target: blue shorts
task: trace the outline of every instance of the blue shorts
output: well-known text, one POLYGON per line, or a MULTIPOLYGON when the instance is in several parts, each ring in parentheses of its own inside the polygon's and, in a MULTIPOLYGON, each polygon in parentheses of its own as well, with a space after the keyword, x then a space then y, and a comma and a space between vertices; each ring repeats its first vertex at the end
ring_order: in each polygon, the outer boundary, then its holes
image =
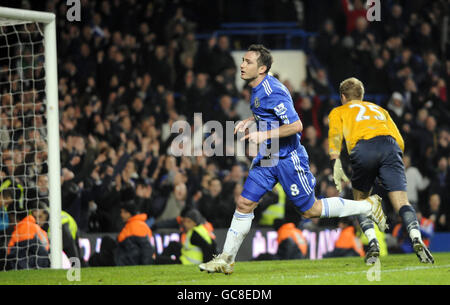
POLYGON ((402 152, 394 138, 387 136, 378 136, 368 140, 360 140, 353 149, 350 154, 350 161, 353 173, 351 180, 354 189, 364 192, 369 192, 373 186, 377 177, 383 186, 388 192, 397 191, 406 191, 406 179, 404 166, 402 158, 402 152))
POLYGON ((297 149, 284 158, 280 158, 275 166, 269 167, 263 167, 259 165, 254 165, 250 171, 243 188, 242 196, 257 203, 265 193, 272 190, 276 183, 280 182, 289 199, 292 201, 299 211, 303 213, 311 208, 315 201, 315 195, 314 191, 316 180, 309 168, 309 161, 306 151, 303 146, 299 145, 297 149))

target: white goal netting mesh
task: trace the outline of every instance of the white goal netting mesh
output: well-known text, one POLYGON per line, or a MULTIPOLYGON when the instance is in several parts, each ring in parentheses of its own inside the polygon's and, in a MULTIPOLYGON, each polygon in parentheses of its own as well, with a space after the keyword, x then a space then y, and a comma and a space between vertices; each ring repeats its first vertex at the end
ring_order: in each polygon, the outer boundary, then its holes
POLYGON ((48 150, 46 122, 44 52, 44 37, 41 24, 31 23, 0 18, 0 184, 0 270, 49 267, 48 253, 49 249, 47 232, 48 228, 48 166, 47 162, 48 150), (29 223, 32 219, 31 214, 42 229, 29 223))

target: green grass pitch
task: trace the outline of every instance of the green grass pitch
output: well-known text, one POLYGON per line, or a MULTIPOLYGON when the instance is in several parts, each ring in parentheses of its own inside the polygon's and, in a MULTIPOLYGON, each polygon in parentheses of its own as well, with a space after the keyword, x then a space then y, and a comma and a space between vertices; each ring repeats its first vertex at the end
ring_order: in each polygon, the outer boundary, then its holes
POLYGON ((80 281, 67 281, 67 270, 31 270, 0 272, 0 285, 74 285, 208 285, 318 285, 322 284, 333 285, 371 285, 375 284, 390 285, 414 285, 419 284, 450 285, 450 253, 434 253, 435 265, 421 264, 414 254, 404 255, 391 255, 381 258, 380 265, 366 266, 361 258, 340 258, 313 260, 267 261, 237 262, 233 275, 215 274, 200 272, 197 266, 169 265, 136 266, 128 267, 104 267, 82 268, 80 281))

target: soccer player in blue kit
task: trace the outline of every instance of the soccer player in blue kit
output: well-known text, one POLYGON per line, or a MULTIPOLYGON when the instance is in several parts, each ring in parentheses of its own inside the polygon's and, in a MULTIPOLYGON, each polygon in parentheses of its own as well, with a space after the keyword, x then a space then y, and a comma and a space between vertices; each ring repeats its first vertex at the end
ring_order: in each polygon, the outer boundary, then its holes
POLYGON ((288 196, 304 218, 323 218, 344 217, 363 214, 377 223, 380 229, 384 231, 386 224, 386 219, 381 206, 381 198, 376 195, 371 196, 364 200, 359 201, 349 200, 338 197, 326 198, 319 200, 315 198, 314 188, 316 181, 309 169, 309 159, 306 151, 300 142, 303 126, 294 108, 293 102, 289 92, 285 86, 274 77, 268 74, 273 61, 269 50, 261 45, 251 45, 245 54, 240 67, 241 71, 241 78, 246 81, 252 89, 251 108, 253 116, 236 124, 235 133, 244 132, 252 121, 256 121, 258 131, 246 134, 240 141, 247 139, 254 144, 260 145, 260 149, 253 162, 241 194, 237 202, 235 212, 227 234, 222 253, 215 257, 211 261, 198 265, 201 271, 213 272, 229 274, 233 272, 235 258, 240 247, 251 227, 252 220, 254 216, 253 211, 257 206, 260 199, 266 192, 271 190, 278 181, 288 196), (278 141, 278 151, 272 151, 272 143, 278 141))

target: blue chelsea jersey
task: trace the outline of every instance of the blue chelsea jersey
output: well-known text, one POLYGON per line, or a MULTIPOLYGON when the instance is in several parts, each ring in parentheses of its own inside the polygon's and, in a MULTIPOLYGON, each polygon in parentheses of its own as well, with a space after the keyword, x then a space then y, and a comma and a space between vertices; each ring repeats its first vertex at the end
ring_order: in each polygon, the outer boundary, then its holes
MULTIPOLYGON (((291 95, 287 88, 277 79, 271 75, 267 75, 259 85, 252 89, 251 103, 250 105, 258 130, 262 131, 279 128, 283 125, 291 124, 300 119, 295 110, 291 95)), ((278 155, 281 159, 289 155, 288 154, 297 149, 300 144, 301 132, 293 135, 279 139, 279 153, 276 151, 271 151, 272 156, 278 155)), ((256 160, 257 161, 263 157, 268 155, 267 149, 271 148, 271 140, 269 139, 261 144, 256 160)))

